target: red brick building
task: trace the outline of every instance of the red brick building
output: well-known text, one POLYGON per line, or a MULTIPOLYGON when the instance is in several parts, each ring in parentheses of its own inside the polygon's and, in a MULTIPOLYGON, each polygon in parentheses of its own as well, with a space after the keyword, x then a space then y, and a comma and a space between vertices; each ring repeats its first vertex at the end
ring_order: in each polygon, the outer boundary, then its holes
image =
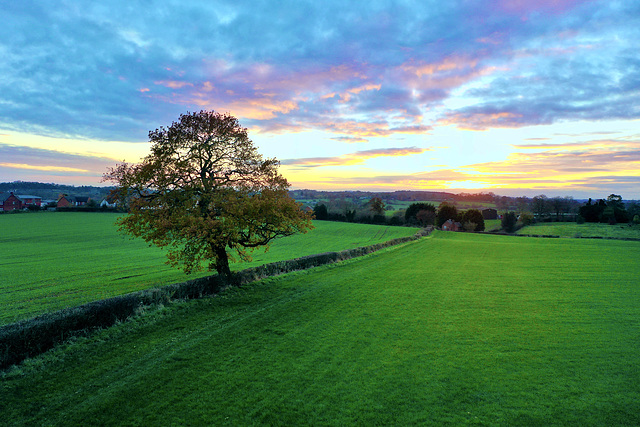
POLYGON ((452 219, 448 219, 442 226, 442 230, 447 231, 461 231, 462 229, 461 223, 453 221, 452 219))
POLYGON ((7 193, 0 194, 0 206, 3 211, 10 211, 24 209, 25 205, 21 199, 12 192, 7 193))
POLYGON ((25 207, 31 205, 41 207, 42 203, 42 199, 40 197, 31 195, 18 195, 17 197, 22 200, 23 203, 25 207))

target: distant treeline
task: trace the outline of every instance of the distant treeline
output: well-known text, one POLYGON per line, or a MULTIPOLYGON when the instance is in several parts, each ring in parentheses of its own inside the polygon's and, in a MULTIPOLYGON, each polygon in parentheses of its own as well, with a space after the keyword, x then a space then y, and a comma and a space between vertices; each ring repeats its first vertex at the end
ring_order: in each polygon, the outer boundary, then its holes
POLYGON ((90 197, 99 201, 103 198, 107 196, 113 187, 85 186, 78 186, 50 183, 31 182, 21 181, 15 181, 0 183, 0 193, 7 192, 13 192, 16 194, 26 194, 40 197, 44 200, 57 200, 60 194, 65 194, 82 197, 90 197))

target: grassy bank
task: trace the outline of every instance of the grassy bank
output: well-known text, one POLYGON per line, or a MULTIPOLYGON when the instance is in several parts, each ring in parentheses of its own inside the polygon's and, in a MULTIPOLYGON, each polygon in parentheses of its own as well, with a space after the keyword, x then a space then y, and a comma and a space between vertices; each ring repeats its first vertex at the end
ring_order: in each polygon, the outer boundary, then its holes
MULTIPOLYGON (((38 314, 151 287, 179 282, 213 273, 205 272, 188 276, 165 264, 166 258, 163 251, 140 240, 133 240, 117 232, 114 223, 118 214, 104 213, 37 213, 39 214, 0 215, 0 270, 4 279, 0 287, 0 324, 5 324, 38 314)), ((329 251, 336 251, 383 242, 395 238, 413 235, 417 229, 411 228, 315 221, 315 229, 306 234, 276 240, 269 251, 255 250, 253 262, 232 264, 232 269, 237 270, 282 260, 329 251)))
POLYGON ((637 425, 640 421, 640 358, 637 345, 640 334, 638 242, 512 238, 507 236, 437 233, 433 237, 332 267, 274 278, 208 299, 179 303, 57 349, 3 376, 0 391, 0 416, 17 424, 98 424, 331 425, 483 424, 524 425, 637 425))
POLYGON ((640 225, 629 226, 628 224, 619 224, 613 225, 597 223, 590 223, 578 224, 574 222, 559 222, 557 223, 539 223, 524 227, 517 232, 517 234, 532 235, 551 235, 563 237, 599 237, 622 238, 633 238, 640 239, 640 225))

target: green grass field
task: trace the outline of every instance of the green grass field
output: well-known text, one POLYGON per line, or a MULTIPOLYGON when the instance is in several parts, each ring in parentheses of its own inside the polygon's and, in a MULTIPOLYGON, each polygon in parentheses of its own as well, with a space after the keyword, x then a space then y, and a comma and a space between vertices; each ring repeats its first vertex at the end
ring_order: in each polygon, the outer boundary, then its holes
POLYGON ((485 220, 485 230, 486 232, 495 231, 499 231, 502 227, 500 218, 495 220, 485 220))
POLYGON ((578 224, 574 222, 560 222, 558 223, 539 223, 529 226, 524 227, 517 232, 517 234, 546 235, 552 235, 564 237, 602 237, 625 238, 640 238, 640 225, 629 226, 628 224, 621 224, 613 225, 597 223, 590 223, 578 224))
MULTIPOLYGON (((189 276, 165 264, 165 252, 155 247, 149 247, 144 241, 130 238, 117 232, 114 223, 118 214, 106 213, 70 213, 0 215, 0 269, 4 283, 0 286, 0 324, 5 324, 42 313, 151 287, 179 282, 213 273, 205 272, 189 276)), ((276 240, 269 251, 255 250, 253 262, 232 264, 232 269, 238 270, 271 262, 331 251, 336 251, 383 242, 395 238, 413 235, 418 229, 410 228, 314 221, 315 229, 306 234, 276 240)))
POLYGON ((124 425, 468 425, 640 425, 640 295, 639 242, 533 238, 436 232, 432 237, 336 265, 269 279, 207 299, 176 303, 49 352, 3 375, 0 385, 0 417, 10 425, 124 425))

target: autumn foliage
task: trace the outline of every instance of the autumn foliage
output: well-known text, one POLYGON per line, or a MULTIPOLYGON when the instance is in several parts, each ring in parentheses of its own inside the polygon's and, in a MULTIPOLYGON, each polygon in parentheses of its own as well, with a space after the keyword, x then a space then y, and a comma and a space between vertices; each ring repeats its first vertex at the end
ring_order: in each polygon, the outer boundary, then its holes
POLYGON ((114 194, 127 207, 129 213, 118 221, 121 230, 160 247, 168 248, 169 264, 183 268, 188 273, 201 269, 203 264, 226 277, 230 277, 229 259, 250 260, 250 249, 266 245, 276 238, 306 231, 312 228, 311 219, 288 194, 289 183, 278 171, 279 162, 275 159, 263 159, 248 136, 246 128, 241 127, 235 117, 211 111, 183 114, 168 128, 163 127, 150 132, 151 153, 138 164, 119 164, 104 175, 104 180, 116 183, 114 194))

